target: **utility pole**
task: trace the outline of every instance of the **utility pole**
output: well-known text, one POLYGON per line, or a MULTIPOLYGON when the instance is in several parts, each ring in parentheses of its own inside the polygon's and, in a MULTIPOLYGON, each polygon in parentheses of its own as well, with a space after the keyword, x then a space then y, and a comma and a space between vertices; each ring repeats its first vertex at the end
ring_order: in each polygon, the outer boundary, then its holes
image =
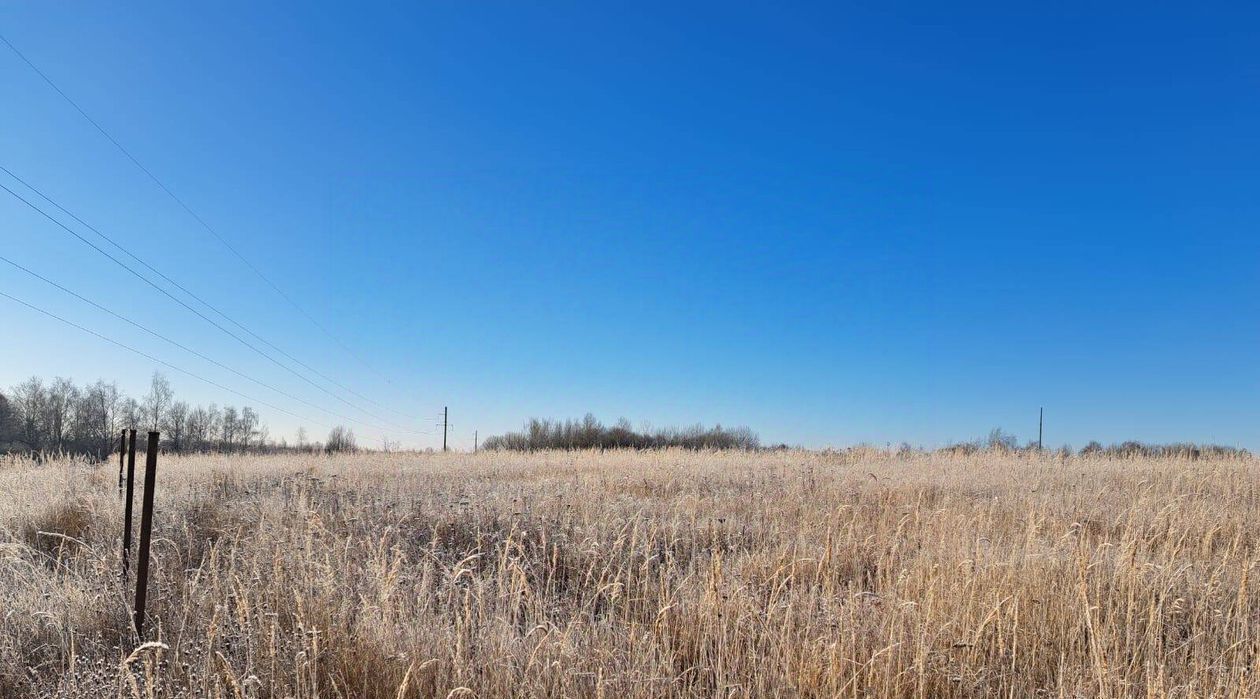
POLYGON ((1044 407, 1040 407, 1039 412, 1038 451, 1042 451, 1043 447, 1043 440, 1042 442, 1043 435, 1044 413, 1044 407))
POLYGON ((447 452, 447 438, 448 416, 448 407, 444 406, 443 423, 443 452, 447 452))
POLYGON ((478 431, 474 429, 474 452, 475 454, 478 450, 478 431))

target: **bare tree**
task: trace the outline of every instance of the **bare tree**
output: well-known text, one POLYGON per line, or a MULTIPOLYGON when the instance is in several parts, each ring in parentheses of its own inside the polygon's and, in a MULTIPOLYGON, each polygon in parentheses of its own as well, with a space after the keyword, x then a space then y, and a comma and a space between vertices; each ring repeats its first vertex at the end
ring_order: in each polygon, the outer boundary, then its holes
POLYGON ((87 406, 84 411, 90 422, 90 426, 86 430, 87 438, 91 441, 98 456, 103 456, 113 450, 115 437, 119 428, 120 394, 116 384, 99 380, 86 389, 83 400, 87 406))
MULTIPOLYGON (((112 451, 114 444, 112 429, 113 410, 108 394, 109 384, 99 381, 77 392, 79 396, 72 406, 73 416, 69 439, 70 449, 78 453, 91 453, 100 458, 112 451)), ((115 404, 117 400, 115 388, 114 399, 115 404)))
POLYGON ((173 399, 173 392, 168 380, 159 372, 155 372, 152 378, 150 392, 146 395, 143 408, 144 412, 144 418, 152 431, 160 430, 173 399))
POLYGON ((255 442, 261 443, 260 422, 258 414, 251 407, 245 407, 241 409, 239 425, 239 437, 242 450, 248 450, 255 442))
POLYGON ((239 419, 236 408, 228 406, 224 408, 220 429, 222 449, 230 451, 236 440, 238 431, 239 419))
POLYGON ((42 420, 46 412, 47 392, 41 379, 34 377, 14 387, 12 391, 13 401, 19 424, 19 438, 29 451, 41 451, 45 446, 42 425, 42 420))
POLYGON ((356 439, 353 431, 343 426, 339 425, 332 428, 329 434, 325 448, 329 452, 352 452, 357 451, 356 439))
POLYGON ((187 450, 187 433, 189 413, 189 407, 187 403, 182 401, 174 401, 168 411, 165 426, 163 430, 168 436, 168 443, 174 452, 179 453, 187 450))
POLYGON ((193 451, 201 451, 207 449, 207 440, 210 434, 210 414, 206 408, 199 406, 190 411, 188 418, 187 436, 188 450, 193 451))
POLYGON ((523 431, 488 437, 481 445, 487 449, 536 450, 541 449, 644 448, 729 449, 755 450, 760 447, 759 437, 748 427, 724 428, 719 425, 709 428, 699 425, 683 428, 674 428, 633 430, 629 421, 624 418, 611 428, 606 427, 591 414, 587 414, 580 421, 532 419, 527 422, 523 431))
MULTIPOLYGON (((270 441, 268 429, 255 409, 250 407, 220 409, 214 405, 194 407, 183 401, 176 401, 170 384, 161 373, 154 373, 149 391, 142 403, 123 395, 115 384, 99 380, 80 389, 69 379, 59 377, 49 384, 36 376, 13 387, 7 396, 0 392, 0 453, 16 450, 35 452, 58 450, 104 458, 118 445, 118 428, 159 430, 164 434, 164 446, 175 452, 203 450, 265 450, 290 448, 286 441, 278 445, 270 441)), ((355 448, 354 435, 347 430, 336 444, 340 448, 355 448)), ((304 428, 298 434, 303 449, 312 449, 304 428)))
POLYGON ((223 429, 223 414, 217 405, 212 403, 207 410, 207 449, 212 450, 218 448, 218 441, 223 429))
POLYGON ((62 377, 57 377, 49 387, 45 407, 46 412, 44 420, 46 431, 47 447, 59 451, 65 450, 71 431, 75 405, 78 398, 78 390, 70 380, 62 377))
POLYGON ((129 429, 139 429, 144 421, 143 418, 143 411, 139 403, 133 397, 127 397, 121 402, 120 411, 123 427, 129 429))
POLYGON ((12 448, 12 444, 17 438, 17 413, 12 404, 3 394, 0 394, 0 452, 12 448))

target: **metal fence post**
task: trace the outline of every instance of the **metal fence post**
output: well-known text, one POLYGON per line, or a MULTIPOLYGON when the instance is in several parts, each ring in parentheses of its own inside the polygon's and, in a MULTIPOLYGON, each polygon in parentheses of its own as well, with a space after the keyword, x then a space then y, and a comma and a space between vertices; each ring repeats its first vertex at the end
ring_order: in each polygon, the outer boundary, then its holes
POLYGON ((119 459, 119 471, 118 484, 120 495, 123 491, 124 485, 124 468, 126 452, 126 437, 127 431, 123 429, 120 436, 119 459))
POLYGON ((137 636, 142 643, 144 639, 143 630, 145 620, 151 532, 152 526, 159 439, 159 432, 151 431, 148 435, 144 484, 145 482, 141 516, 137 574, 137 581, 134 610, 134 624, 137 636))
POLYGON ((135 450, 136 431, 132 428, 129 432, 129 440, 127 452, 127 464, 124 515, 124 523, 122 559, 122 578, 125 583, 129 569, 131 541, 134 482, 135 450))

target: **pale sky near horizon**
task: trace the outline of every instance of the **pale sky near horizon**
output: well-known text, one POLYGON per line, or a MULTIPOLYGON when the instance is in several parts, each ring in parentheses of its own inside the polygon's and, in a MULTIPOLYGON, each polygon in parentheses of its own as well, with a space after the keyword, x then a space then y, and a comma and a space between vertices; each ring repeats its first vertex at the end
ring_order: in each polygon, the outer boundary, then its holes
MULTIPOLYGON (((209 356, 351 421, 319 412, 136 331, 3 263, 0 289, 226 386, 303 416, 297 419, 194 380, 0 298, 0 391, 33 375, 112 380, 137 397, 160 368, 186 401, 255 406, 276 438, 347 422, 367 445, 438 446, 437 416, 449 404, 456 447, 538 417, 627 417, 635 423, 750 425, 765 442, 822 446, 905 441, 930 446, 982 436, 995 426, 1035 440, 1038 406, 1046 406, 1047 443, 1203 441, 1260 449, 1260 189, 1260 8, 1246 5, 1056 4, 1051 6, 895 4, 565 3, 541 7, 518 3, 139 3, 122 7, 100 3, 0 4, 0 32, 242 255, 364 360, 359 363, 285 302, 10 51, 0 44, 0 163, 264 339, 342 386, 295 368, 322 391, 175 304, 0 189, 0 254, 209 356)), ((55 212, 0 170, 0 184, 55 212)))

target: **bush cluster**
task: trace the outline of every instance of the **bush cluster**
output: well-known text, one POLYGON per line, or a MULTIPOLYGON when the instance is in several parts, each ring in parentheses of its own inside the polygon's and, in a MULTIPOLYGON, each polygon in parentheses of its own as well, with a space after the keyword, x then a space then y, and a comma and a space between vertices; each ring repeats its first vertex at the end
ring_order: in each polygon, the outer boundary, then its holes
POLYGON ((696 450, 723 449, 755 450, 760 447, 759 437, 747 427, 724 428, 719 425, 709 428, 700 425, 684 428, 672 428, 635 430, 624 417, 612 426, 606 426, 589 413, 581 420, 555 421, 535 418, 528 421, 521 432, 512 432, 487 438, 483 444, 483 448, 515 451, 603 449, 646 449, 679 448, 696 450))

